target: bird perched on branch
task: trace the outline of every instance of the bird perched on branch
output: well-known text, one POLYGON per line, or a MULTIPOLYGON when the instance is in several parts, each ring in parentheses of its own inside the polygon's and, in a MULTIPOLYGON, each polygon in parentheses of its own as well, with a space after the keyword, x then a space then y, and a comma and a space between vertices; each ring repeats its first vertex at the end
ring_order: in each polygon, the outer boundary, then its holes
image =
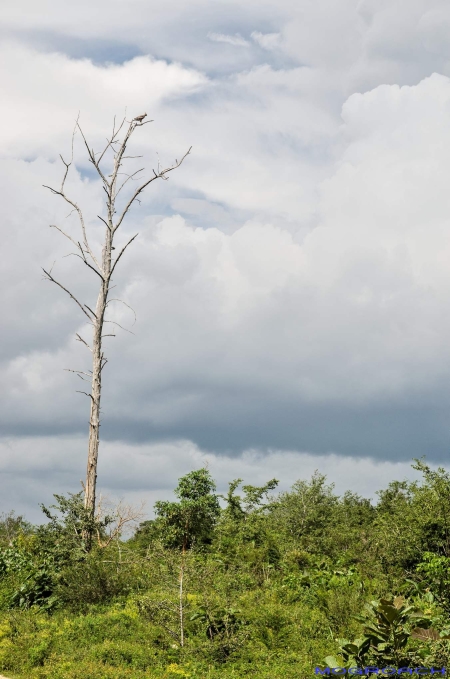
POLYGON ((132 120, 135 121, 142 122, 143 120, 147 115, 145 112, 144 114, 137 116, 132 120))

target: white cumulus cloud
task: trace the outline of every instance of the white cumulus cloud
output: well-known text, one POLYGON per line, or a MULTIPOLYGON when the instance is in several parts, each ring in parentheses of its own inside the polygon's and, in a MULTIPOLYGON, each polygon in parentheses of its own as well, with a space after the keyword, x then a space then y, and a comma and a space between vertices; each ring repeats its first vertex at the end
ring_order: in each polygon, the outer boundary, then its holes
POLYGON ((208 37, 211 41, 216 42, 229 44, 233 46, 245 47, 249 46, 250 43, 246 40, 239 34, 231 35, 220 33, 213 32, 209 32, 208 37))

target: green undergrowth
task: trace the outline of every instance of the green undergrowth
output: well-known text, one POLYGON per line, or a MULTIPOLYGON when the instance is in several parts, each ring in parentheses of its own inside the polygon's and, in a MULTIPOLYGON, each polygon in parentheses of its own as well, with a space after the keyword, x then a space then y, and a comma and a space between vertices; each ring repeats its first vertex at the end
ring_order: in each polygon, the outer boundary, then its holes
POLYGON ((332 662, 345 667, 372 664, 382 667, 393 662, 445 666, 450 660, 450 478, 444 470, 432 471, 421 461, 417 464, 424 477, 420 483, 393 481, 374 504, 352 492, 340 497, 319 473, 309 481, 297 481, 290 492, 275 495, 275 479, 260 487, 244 485, 239 495, 240 480, 232 481, 228 494, 220 498, 207 470, 198 470, 180 479, 173 502, 157 502, 154 520, 142 522, 129 540, 115 531, 113 514, 95 525, 94 542, 87 547, 85 515, 81 496, 56 496, 56 506, 44 510, 49 522, 35 527, 11 513, 0 520, 0 671, 13 679, 156 679, 256 677, 260 679, 301 679, 314 676, 315 667, 332 662))
POLYGON ((32 611, 4 618, 0 648, 2 670, 20 677, 67 679, 94 677, 99 679, 129 677, 199 677, 276 676, 276 667, 284 677, 310 676, 314 658, 323 656, 330 648, 329 641, 321 631, 325 621, 318 612, 298 605, 282 611, 275 605, 261 601, 262 610, 257 616, 250 602, 243 602, 243 614, 248 611, 247 637, 243 648, 225 663, 214 657, 217 649, 207 647, 208 641, 193 632, 182 648, 167 639, 163 629, 140 617, 135 603, 116 604, 104 610, 91 610, 87 614, 69 615, 60 612, 50 617, 32 611), (287 625, 285 615, 291 616, 287 625))

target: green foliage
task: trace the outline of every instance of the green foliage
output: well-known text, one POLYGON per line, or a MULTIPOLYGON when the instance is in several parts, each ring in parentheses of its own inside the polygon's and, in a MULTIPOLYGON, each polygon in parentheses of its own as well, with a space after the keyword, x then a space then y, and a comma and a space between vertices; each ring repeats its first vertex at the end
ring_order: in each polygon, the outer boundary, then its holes
POLYGON ((25 550, 12 546, 0 551, 0 575, 5 575, 14 572, 20 572, 26 570, 33 564, 30 555, 25 550))
POLYGON ((49 557, 58 562, 65 563, 82 558, 90 551, 89 536, 96 535, 103 536, 107 526, 113 521, 113 517, 107 516, 101 520, 93 517, 91 512, 84 507, 83 492, 76 494, 69 493, 67 497, 55 494, 56 503, 48 508, 41 504, 42 511, 50 522, 38 528, 37 533, 39 548, 42 553, 47 553, 49 557))
POLYGON ((240 563, 244 562, 249 566, 260 581, 264 580, 268 571, 276 566, 280 559, 280 550, 276 536, 268 518, 271 512, 271 504, 268 493, 276 487, 278 482, 275 478, 262 486, 255 486, 245 485, 241 487, 244 492, 243 498, 235 493, 242 480, 238 479, 231 482, 226 496, 221 496, 226 502, 226 507, 222 512, 216 528, 213 548, 219 553, 226 564, 240 563))
POLYGON ((194 543, 201 544, 210 543, 213 529, 219 514, 219 506, 218 497, 214 493, 216 486, 207 469, 203 469, 191 472, 180 479, 174 494, 179 498, 179 502, 159 501, 155 503, 155 513, 160 520, 159 525, 160 533, 166 545, 179 547, 184 550, 190 548, 194 543))
POLYGON ((274 518, 281 529, 298 546, 308 547, 322 540, 325 531, 332 521, 334 510, 338 503, 338 497, 333 494, 334 484, 326 485, 326 477, 316 472, 310 482, 298 481, 294 483, 290 492, 282 493, 274 505, 274 518))
POLYGON ((423 561, 416 566, 416 571, 423 579, 421 583, 423 590, 423 584, 427 585, 427 589, 432 591, 433 595, 446 610, 450 610, 450 600, 449 596, 450 582, 450 557, 438 555, 431 552, 424 552, 422 556, 423 561))
POLYGON ((67 496, 55 495, 57 503, 49 508, 42 506, 43 511, 49 522, 33 529, 21 519, 9 521, 9 546, 0 550, 0 577, 3 581, 0 591, 0 604, 3 608, 36 609, 52 612, 59 606, 69 606, 79 609, 93 603, 102 602, 129 591, 129 575, 115 565, 116 558, 100 559, 95 549, 90 552, 86 549, 85 535, 88 530, 94 531, 101 537, 111 520, 109 517, 101 521, 94 520, 85 510, 81 493, 67 496))
POLYGON ((32 532, 32 526, 21 516, 16 516, 15 511, 10 511, 12 512, 0 514, 0 549, 4 549, 11 546, 19 536, 26 535, 32 532))
POLYGON ((51 611, 58 603, 58 599, 54 594, 55 585, 54 580, 54 573, 45 565, 28 574, 17 591, 15 591, 10 600, 11 607, 28 608, 35 606, 42 610, 51 611))
POLYGON ((236 608, 217 605, 212 605, 205 604, 199 607, 190 615, 190 620, 199 622, 207 638, 211 645, 208 655, 217 662, 225 662, 229 660, 230 656, 240 648, 246 639, 246 634, 244 628, 245 622, 242 616, 242 611, 236 608))
POLYGON ((424 661, 417 649, 409 643, 412 638, 421 639, 426 642, 439 638, 437 632, 431 628, 432 621, 413 605, 409 605, 403 597, 399 596, 372 602, 367 604, 365 614, 356 618, 363 624, 363 637, 352 642, 342 641, 341 652, 347 664, 355 664, 360 667, 372 664, 379 667, 395 666, 397 667, 406 666, 412 663, 420 664, 424 661))
POLYGON ((27 609, 33 606, 49 611, 53 610, 58 603, 58 598, 54 595, 55 583, 55 572, 52 564, 45 560, 37 564, 32 555, 23 548, 19 548, 13 541, 12 546, 0 551, 0 577, 7 586, 3 588, 3 607, 27 609))
POLYGON ((217 607, 212 611, 205 606, 201 606, 191 615, 190 620, 198 620, 204 623, 206 636, 210 639, 213 640, 219 636, 224 636, 229 637, 240 627, 240 622, 238 617, 239 611, 233 608, 221 608, 217 607))
POLYGON ((392 572, 416 572, 417 565, 423 561, 423 553, 428 552, 440 556, 450 556, 450 474, 441 468, 433 470, 421 460, 416 460, 412 467, 423 474, 423 482, 392 482, 387 489, 379 493, 380 500, 374 527, 374 538, 378 548, 378 554, 384 570, 392 572))
POLYGON ((245 520, 251 514, 257 511, 262 511, 264 508, 263 502, 268 500, 268 493, 276 488, 279 482, 277 479, 272 479, 264 485, 259 487, 257 486, 247 485, 241 486, 244 493, 243 498, 234 493, 242 482, 242 479, 237 479, 229 483, 229 489, 227 495, 220 497, 226 501, 227 505, 223 515, 225 519, 230 519, 236 521, 245 520))
POLYGON ((432 470, 421 460, 414 467, 423 474, 421 482, 394 481, 380 495, 376 505, 350 491, 339 497, 319 472, 308 481, 297 481, 290 491, 272 496, 278 482, 274 479, 261 486, 243 485, 240 479, 231 482, 226 495, 218 497, 214 482, 206 468, 182 476, 175 491, 176 501, 155 503, 155 519, 141 523, 132 540, 105 539, 112 516, 96 522, 84 509, 81 494, 56 497, 55 506, 43 509, 49 523, 33 527, 11 513, 0 518, 0 670, 19 679, 145 679, 201 679, 274 678, 307 679, 324 656, 329 666, 446 665, 450 662, 450 558, 449 547, 450 477, 443 469, 432 470), (99 536, 98 544, 85 544, 88 533, 99 536), (403 592, 404 597, 392 597, 388 592, 403 592))
POLYGON ((103 604, 113 600, 118 597, 127 595, 142 584, 141 579, 135 568, 130 568, 130 564, 122 565, 116 551, 113 547, 106 550, 96 550, 88 554, 84 559, 67 564, 59 572, 56 593, 62 604, 74 611, 84 611, 94 604, 103 604))

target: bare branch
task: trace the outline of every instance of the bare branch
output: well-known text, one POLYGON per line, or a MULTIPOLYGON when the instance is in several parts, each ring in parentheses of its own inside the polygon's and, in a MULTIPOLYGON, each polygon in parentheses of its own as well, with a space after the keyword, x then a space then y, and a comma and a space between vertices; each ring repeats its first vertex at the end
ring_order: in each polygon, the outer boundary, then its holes
POLYGON ((176 161, 173 165, 157 173, 154 172, 154 176, 139 187, 135 192, 132 197, 128 202, 123 211, 113 230, 115 232, 120 226, 123 220, 130 208, 133 203, 137 198, 142 191, 151 183, 157 179, 162 178, 167 174, 180 166, 186 157, 190 154, 192 147, 190 147, 188 151, 184 154, 180 161, 176 161))
POLYGON ((91 394, 89 394, 86 392, 77 390, 76 393, 80 393, 85 395, 91 398, 92 401, 94 401, 94 400, 91 394))
POLYGON ((118 143, 118 140, 115 139, 124 125, 126 118, 124 117, 117 131, 115 129, 115 115, 114 118, 113 130, 112 135, 110 140, 109 140, 107 145, 97 162, 98 165, 101 161, 104 155, 109 147, 113 148, 112 145, 114 143, 118 143))
POLYGON ((51 224, 50 226, 49 224, 49 228, 54 228, 58 230, 60 232, 68 239, 77 247, 78 247, 78 245, 76 241, 68 234, 59 227, 56 225, 51 224))
MULTIPOLYGON (((86 147, 90 160, 96 169, 98 174, 106 185, 110 185, 107 180, 99 166, 100 159, 99 161, 96 160, 95 155, 91 149, 90 149, 84 134, 77 120, 77 126, 80 132, 86 147)), ((109 143, 105 150, 105 153, 109 145, 109 143)), ((103 153, 102 155, 101 157, 103 157, 103 153)))
POLYGON ((97 315, 95 313, 88 305, 84 304, 85 307, 93 314, 96 319, 97 319, 97 315))
POLYGON ((70 253, 64 257, 71 256, 75 256, 79 258, 93 271, 100 277, 103 282, 104 278, 102 274, 94 267, 88 262, 80 245, 79 247, 82 253, 82 256, 77 253, 70 253))
POLYGON ((125 331, 131 334, 136 335, 132 331, 125 328, 118 323, 118 322, 110 320, 104 320, 104 323, 109 323, 117 325, 119 327, 125 331))
POLYGON ((64 290, 76 303, 92 323, 92 319, 91 317, 86 311, 83 306, 75 297, 71 292, 60 283, 54 279, 52 275, 44 269, 41 270, 43 270, 47 280, 48 280, 54 283, 64 290))
POLYGON ((118 298, 113 298, 109 300, 108 299, 107 306, 110 302, 117 301, 125 305, 126 306, 133 312, 134 316, 134 320, 133 325, 136 323, 137 319, 136 313, 134 309, 129 305, 122 300, 118 298))
MULTIPOLYGON (((74 139, 77 128, 82 132, 79 123, 79 114, 78 114, 72 136, 71 153, 71 159, 69 163, 65 161, 61 154, 60 155, 61 160, 65 166, 65 170, 62 181, 61 186, 59 191, 45 184, 44 187, 49 189, 53 194, 61 196, 78 214, 83 236, 83 239, 86 250, 97 267, 101 269, 89 245, 87 238, 87 234, 83 215, 81 210, 77 204, 66 196, 65 191, 65 183, 68 175, 69 169, 73 162, 74 152, 74 139)), ((59 230, 73 242, 73 239, 60 229, 59 230)))
MULTIPOLYGON (((136 174, 143 171, 146 168, 142 168, 130 175, 129 174, 126 180, 125 180, 119 188, 116 194, 116 198, 118 196, 120 192, 124 187, 129 180, 134 178, 136 174)), ((123 174, 125 173, 121 173, 119 174, 123 174)))
POLYGON ((77 341, 79 341, 86 345, 88 349, 92 352, 92 350, 90 346, 88 344, 78 333, 76 333, 77 341))
POLYGON ((111 228, 109 224, 107 223, 105 219, 98 215, 97 216, 106 226, 110 231, 111 229, 111 228))
POLYGON ((111 514, 114 518, 114 522, 105 541, 102 540, 98 531, 97 538, 98 544, 101 548, 105 548, 114 540, 120 537, 123 532, 125 527, 140 522, 145 515, 145 502, 141 502, 140 506, 136 507, 132 505, 120 501, 116 507, 110 507, 111 503, 100 496, 96 512, 96 518, 99 522, 107 516, 111 514))
POLYGON ((85 254, 80 243, 76 243, 71 239, 78 248, 81 253, 81 255, 77 253, 68 253, 70 254, 63 256, 66 257, 71 256, 75 256, 79 258, 93 271, 100 277, 103 282, 104 278, 102 274, 94 267, 88 262, 85 256, 85 254))
MULTIPOLYGON (((114 152, 114 148, 113 146, 114 140, 110 139, 112 140, 107 139, 107 144, 103 152, 100 152, 100 158, 94 162, 96 163, 94 164, 99 164, 103 158, 103 157, 108 149, 111 148, 112 148, 114 152)), ((93 153, 94 157, 96 154, 93 153)))
POLYGON ((90 378, 92 378, 92 372, 87 372, 79 370, 68 369, 64 369, 64 371, 67 371, 75 373, 81 375, 85 375, 89 377, 90 378))
MULTIPOLYGON (((83 242, 86 250, 90 256, 93 262, 95 263, 99 270, 101 270, 101 267, 91 249, 88 242, 86 229, 83 215, 81 210, 77 204, 66 196, 64 192, 64 185, 70 165, 65 162, 61 155, 62 161, 66 167, 65 173, 60 192, 47 185, 43 185, 44 187, 49 189, 54 195, 58 195, 62 197, 67 203, 71 205, 78 214, 79 219, 83 237, 83 242)), ((63 231, 59 229, 61 232, 63 231)), ((69 239, 71 238, 67 236, 69 239)))
POLYGON ((122 256, 126 249, 131 243, 139 234, 137 233, 127 242, 118 255, 111 269, 110 276, 111 278, 118 262, 122 256))

